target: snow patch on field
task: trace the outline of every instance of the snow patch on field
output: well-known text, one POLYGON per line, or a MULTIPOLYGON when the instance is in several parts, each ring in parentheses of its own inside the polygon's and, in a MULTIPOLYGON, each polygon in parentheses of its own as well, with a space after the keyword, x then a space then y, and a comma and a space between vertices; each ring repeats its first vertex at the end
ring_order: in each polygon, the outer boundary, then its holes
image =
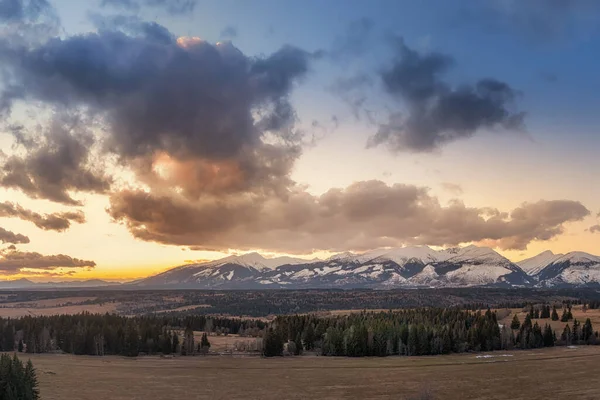
POLYGON ((511 354, 500 354, 496 355, 481 355, 475 356, 475 358, 480 359, 486 359, 500 357, 513 357, 513 355, 511 354))

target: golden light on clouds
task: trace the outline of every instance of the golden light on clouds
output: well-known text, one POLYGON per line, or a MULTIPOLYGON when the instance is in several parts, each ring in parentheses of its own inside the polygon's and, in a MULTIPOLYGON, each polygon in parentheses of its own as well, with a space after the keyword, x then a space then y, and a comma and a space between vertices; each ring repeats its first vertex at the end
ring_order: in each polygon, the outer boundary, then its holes
POLYGON ((188 36, 177 37, 177 45, 183 48, 187 48, 192 47, 201 43, 205 41, 199 37, 193 36, 192 37, 188 36))

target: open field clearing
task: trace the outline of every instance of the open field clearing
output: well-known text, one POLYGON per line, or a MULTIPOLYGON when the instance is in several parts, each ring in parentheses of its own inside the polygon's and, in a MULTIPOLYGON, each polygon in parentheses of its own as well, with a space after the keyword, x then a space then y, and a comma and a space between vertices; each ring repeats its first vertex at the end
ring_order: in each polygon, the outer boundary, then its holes
MULTIPOLYGON (((582 305, 573 305, 572 310, 573 318, 578 320, 582 325, 588 317, 591 321, 595 331, 600 328, 600 309, 590 309, 583 311, 582 305)), ((527 312, 522 309, 512 309, 508 310, 504 309, 498 309, 498 314, 502 313, 507 314, 509 310, 511 312, 503 318, 499 319, 499 323, 508 325, 509 327, 515 313, 516 313, 521 323, 526 319, 527 312)), ((534 324, 536 321, 542 328, 546 324, 550 324, 553 330, 555 330, 558 337, 562 333, 567 322, 561 322, 560 319, 557 321, 553 321, 549 318, 543 319, 533 319, 534 324)), ((562 309, 557 309, 559 319, 562 314, 562 309)), ((567 323, 572 326, 574 320, 571 320, 567 323)))
POLYGON ((408 399, 429 387, 435 399, 538 399, 559 398, 600 399, 600 376, 594 372, 600 360, 600 347, 587 346, 571 349, 562 347, 542 350, 453 355, 431 357, 349 358, 305 357, 269 359, 254 357, 241 358, 208 356, 168 358, 142 357, 135 359, 62 355, 31 355, 38 372, 42 400, 151 399, 184 398, 193 399, 227 399, 234 398, 257 399, 344 399, 357 398, 408 399))
POLYGON ((113 313, 117 311, 118 303, 105 303, 101 304, 93 304, 69 305, 53 307, 40 307, 33 305, 29 306, 25 305, 22 307, 10 307, 0 308, 0 317, 7 318, 16 318, 26 316, 46 316, 66 314, 78 314, 84 312, 105 314, 103 313, 113 313))

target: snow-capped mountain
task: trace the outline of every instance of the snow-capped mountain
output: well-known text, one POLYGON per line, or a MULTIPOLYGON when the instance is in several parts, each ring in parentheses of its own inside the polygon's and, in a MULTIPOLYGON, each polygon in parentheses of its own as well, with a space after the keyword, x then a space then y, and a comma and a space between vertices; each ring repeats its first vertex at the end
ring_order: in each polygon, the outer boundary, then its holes
POLYGON ((377 250, 361 254, 342 253, 323 260, 308 260, 288 257, 266 258, 257 253, 232 256, 206 263, 185 265, 133 283, 137 287, 169 286, 176 287, 230 289, 287 288, 351 288, 442 287, 486 286, 533 286, 537 281, 525 272, 516 264, 489 248, 473 246, 436 251, 426 246, 412 246, 402 248, 377 250))
POLYGON ((539 286, 572 286, 595 285, 600 285, 600 257, 582 252, 571 252, 553 259, 542 269, 534 276, 539 286))
POLYGON ((540 271, 553 262, 563 256, 563 254, 555 254, 551 251, 547 250, 533 257, 520 261, 516 263, 520 268, 528 274, 533 276, 538 274, 540 271))

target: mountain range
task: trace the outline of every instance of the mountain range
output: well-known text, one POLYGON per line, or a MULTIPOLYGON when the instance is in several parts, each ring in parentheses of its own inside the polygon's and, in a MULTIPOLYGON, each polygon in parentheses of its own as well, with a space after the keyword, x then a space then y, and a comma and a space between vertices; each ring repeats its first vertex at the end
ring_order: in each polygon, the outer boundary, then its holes
POLYGON ((288 257, 266 258, 257 253, 250 253, 197 264, 184 265, 150 277, 129 283, 134 288, 158 288, 162 287, 210 289, 321 288, 370 288, 377 289, 400 288, 492 286, 499 287, 564 287, 600 285, 600 257, 582 252, 573 252, 566 254, 554 254, 549 251, 515 263, 489 248, 471 245, 466 247, 435 250, 425 246, 416 246, 372 251, 363 254, 341 253, 324 260, 316 259, 310 260, 288 257))

